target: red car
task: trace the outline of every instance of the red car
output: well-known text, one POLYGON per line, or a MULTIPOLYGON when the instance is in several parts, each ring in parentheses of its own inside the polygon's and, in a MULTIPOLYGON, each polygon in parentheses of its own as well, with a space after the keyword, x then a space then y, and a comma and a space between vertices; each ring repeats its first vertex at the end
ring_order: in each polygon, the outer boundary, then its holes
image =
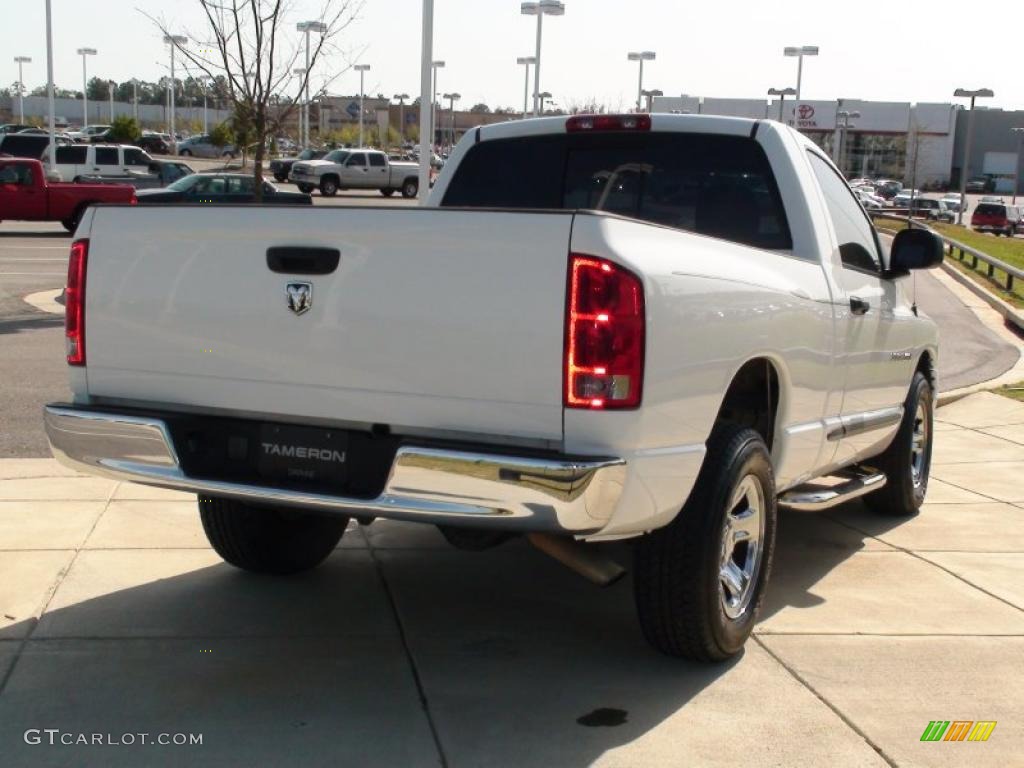
POLYGON ((47 180, 42 162, 34 159, 0 156, 0 218, 11 220, 46 221, 60 221, 69 232, 74 232, 82 216, 90 204, 98 203, 118 203, 135 205, 137 201, 134 187, 127 185, 52 183, 47 180))
POLYGON ((1024 231, 1024 221, 1022 221, 1022 211, 1020 207, 998 203, 979 203, 972 215, 971 226, 975 230, 983 232, 991 232, 997 236, 1001 234, 1012 237, 1019 231, 1024 231))

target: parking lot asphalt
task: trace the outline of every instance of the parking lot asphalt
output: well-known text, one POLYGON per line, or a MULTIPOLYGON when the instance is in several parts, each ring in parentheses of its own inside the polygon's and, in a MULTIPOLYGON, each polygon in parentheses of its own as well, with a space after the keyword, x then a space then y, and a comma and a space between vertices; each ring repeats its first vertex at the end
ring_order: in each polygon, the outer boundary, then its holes
MULTIPOLYGON (((433 527, 379 521, 366 528, 352 525, 334 554, 315 572, 290 578, 258 577, 225 566, 206 545, 192 496, 72 474, 49 459, 0 459, 0 762, 7 768, 59 766, 421 766, 529 768, 696 766, 1006 766, 1018 764, 1024 721, 1024 490, 1015 479, 1024 468, 1024 404, 980 393, 938 410, 932 483, 922 513, 910 519, 879 518, 858 502, 824 513, 784 513, 780 519, 776 560, 763 616, 743 655, 728 664, 705 666, 664 658, 645 645, 635 618, 629 577, 606 590, 593 587, 518 539, 481 554, 452 550, 433 527), (125 734, 199 734, 202 746, 113 745, 26 743, 29 729, 104 735, 123 744, 125 734), (996 721, 985 743, 930 743, 919 740, 930 720, 996 721)), ((610 550, 628 566, 628 545, 610 550)))

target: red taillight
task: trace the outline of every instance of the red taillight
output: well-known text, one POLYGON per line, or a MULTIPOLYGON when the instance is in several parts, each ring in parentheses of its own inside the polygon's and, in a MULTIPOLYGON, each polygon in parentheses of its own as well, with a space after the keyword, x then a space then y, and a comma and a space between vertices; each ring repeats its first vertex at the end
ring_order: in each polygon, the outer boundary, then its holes
POLYGON ((641 402, 645 328, 643 286, 639 278, 616 264, 591 256, 571 254, 569 264, 564 385, 564 406, 572 408, 604 409, 637 407, 641 402))
POLYGON ((132 206, 136 206, 138 203, 137 197, 135 193, 133 192, 132 196, 130 199, 129 204, 132 206))
POLYGON ((647 114, 626 114, 624 115, 576 115, 569 118, 566 123, 566 132, 603 131, 651 131, 651 116, 647 114))
POLYGON ((65 321, 67 361, 69 365, 85 366, 85 293, 88 241, 83 239, 74 242, 71 247, 68 270, 67 284, 65 290, 65 321))

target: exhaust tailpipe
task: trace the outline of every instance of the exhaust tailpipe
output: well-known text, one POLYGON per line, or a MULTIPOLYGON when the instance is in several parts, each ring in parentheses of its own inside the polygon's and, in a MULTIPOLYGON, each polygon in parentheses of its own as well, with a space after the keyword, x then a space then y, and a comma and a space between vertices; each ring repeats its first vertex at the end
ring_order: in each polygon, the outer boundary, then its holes
POLYGON ((610 586, 624 576, 626 572, 624 568, 616 562, 593 549, 568 536, 559 536, 543 533, 528 533, 527 538, 536 548, 550 556, 594 584, 604 587, 610 586))

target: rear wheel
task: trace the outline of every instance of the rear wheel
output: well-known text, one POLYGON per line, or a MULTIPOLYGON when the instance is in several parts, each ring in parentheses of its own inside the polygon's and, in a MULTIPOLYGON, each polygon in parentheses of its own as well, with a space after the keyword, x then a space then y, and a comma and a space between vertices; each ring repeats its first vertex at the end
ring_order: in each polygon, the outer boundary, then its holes
POLYGON ((393 188, 384 188, 380 190, 382 195, 386 197, 390 197, 397 191, 393 188))
POLYGON ((279 182, 279 183, 283 183, 287 181, 287 174, 277 173, 274 176, 275 180, 279 182))
POLYGON ((198 501, 200 515, 206 535, 212 547, 225 561, 239 568, 257 573, 290 574, 308 570, 320 564, 336 547, 348 525, 348 517, 314 515, 290 510, 280 510, 249 505, 236 500, 199 496, 198 501))
POLYGON ((85 206, 81 206, 73 212, 71 216, 61 222, 63 227, 69 232, 73 234, 76 230, 85 209, 85 206))
POLYGON ((320 191, 323 196, 332 197, 338 192, 338 183, 332 178, 325 178, 320 181, 320 191))
POLYGON ((687 502, 672 523, 638 540, 634 558, 634 594, 642 629, 650 644, 665 654, 701 661, 722 661, 740 652, 756 621, 771 569, 776 527, 776 497, 769 452, 761 436, 752 429, 731 425, 717 427, 708 444, 708 453, 696 485, 687 502))
POLYGON ((404 198, 415 198, 418 193, 418 181, 414 179, 408 179, 403 184, 401 192, 404 198))
POLYGON ((189 149, 184 149, 179 152, 180 156, 189 157, 193 154, 192 153, 189 149))
POLYGON ((300 191, 304 193, 309 194, 313 192, 316 186, 309 184, 300 183, 296 185, 300 191))
POLYGON ((934 395, 931 383, 919 370, 914 376, 904 407, 904 416, 896 436, 885 452, 871 462, 886 474, 886 486, 864 497, 867 506, 878 513, 894 516, 909 516, 917 513, 925 498, 930 471, 933 437, 934 395))

